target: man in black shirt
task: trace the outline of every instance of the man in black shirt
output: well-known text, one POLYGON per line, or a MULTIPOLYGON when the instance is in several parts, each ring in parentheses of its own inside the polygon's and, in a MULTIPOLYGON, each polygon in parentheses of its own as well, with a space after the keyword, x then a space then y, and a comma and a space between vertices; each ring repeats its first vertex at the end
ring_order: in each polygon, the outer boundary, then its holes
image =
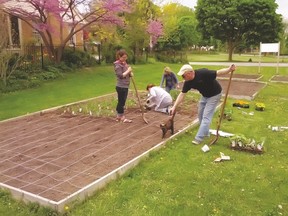
POLYGON ((237 68, 233 63, 230 67, 221 69, 216 71, 215 70, 203 69, 193 70, 192 66, 188 64, 184 64, 181 68, 177 74, 184 79, 184 84, 181 92, 178 96, 171 110, 170 109, 170 114, 174 113, 177 107, 182 101, 184 98, 186 93, 191 89, 195 89, 199 91, 202 96, 201 97, 199 102, 198 113, 199 122, 200 126, 195 138, 192 143, 197 145, 201 143, 205 137, 205 136, 209 136, 209 128, 216 108, 221 98, 222 87, 216 79, 217 75, 227 74, 235 70, 237 68))

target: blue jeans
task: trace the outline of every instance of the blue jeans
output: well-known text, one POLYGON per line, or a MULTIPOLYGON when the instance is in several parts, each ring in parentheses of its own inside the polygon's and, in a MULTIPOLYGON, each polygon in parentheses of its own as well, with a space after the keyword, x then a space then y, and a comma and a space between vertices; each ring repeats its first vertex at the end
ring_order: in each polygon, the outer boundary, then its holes
POLYGON ((206 136, 209 136, 209 128, 212 121, 213 116, 215 112, 215 110, 217 106, 220 101, 221 97, 221 92, 220 94, 210 97, 204 97, 202 96, 199 102, 198 112, 199 124, 200 124, 199 129, 194 139, 201 142, 206 136))
POLYGON ((166 86, 165 88, 166 92, 170 93, 171 89, 172 90, 176 88, 173 86, 166 86))

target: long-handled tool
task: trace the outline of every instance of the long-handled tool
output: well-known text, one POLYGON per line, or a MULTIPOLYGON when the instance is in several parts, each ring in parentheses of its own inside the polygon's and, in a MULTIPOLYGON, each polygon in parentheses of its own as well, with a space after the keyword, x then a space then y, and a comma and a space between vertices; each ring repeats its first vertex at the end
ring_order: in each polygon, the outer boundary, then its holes
POLYGON ((216 135, 215 139, 211 141, 209 145, 214 145, 212 144, 216 143, 219 138, 219 132, 221 123, 224 113, 226 103, 230 87, 232 79, 233 73, 235 71, 231 71, 230 74, 228 85, 226 91, 226 92, 223 103, 221 107, 221 111, 217 126, 216 135))
POLYGON ((148 124, 148 122, 144 115, 144 109, 141 103, 140 99, 136 86, 135 81, 132 75, 131 79, 135 90, 139 105, 141 110, 142 116, 143 121, 147 124, 148 124))

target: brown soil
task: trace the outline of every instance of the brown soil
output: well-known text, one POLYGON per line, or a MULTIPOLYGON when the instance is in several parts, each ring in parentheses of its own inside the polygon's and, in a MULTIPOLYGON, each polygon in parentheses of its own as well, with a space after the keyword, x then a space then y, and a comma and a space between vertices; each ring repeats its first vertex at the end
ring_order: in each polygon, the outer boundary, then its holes
MULTIPOLYGON (((236 80, 232 80, 229 91, 229 96, 235 98, 254 99, 254 98, 259 91, 260 90, 267 84, 259 82, 255 82, 236 80)), ((223 80, 219 80, 219 82, 221 85, 223 89, 223 92, 226 93, 227 88, 229 81, 224 79, 223 80)))
MULTIPOLYGON (((240 80, 242 79, 246 81, 249 80, 257 80, 261 78, 262 76, 263 75, 252 74, 254 75, 250 74, 252 75, 240 74, 234 73, 232 77, 233 80, 240 80)), ((220 79, 226 79, 224 78, 228 79, 230 76, 230 74, 227 74, 223 75, 219 75, 217 76, 219 80, 220 79)))
MULTIPOLYGON (((134 122, 128 123, 116 122, 114 117, 97 117, 78 114, 74 115, 70 112, 60 112, 59 110, 51 112, 46 112, 0 123, 0 145, 1 149, 0 158, 0 182, 5 184, 40 196, 55 201, 61 200, 107 174, 141 154, 145 152, 162 141, 162 132, 159 124, 169 118, 167 114, 150 111, 144 115, 150 124, 144 124, 141 112, 139 108, 128 107, 125 113, 134 122)), ((195 102, 191 104, 189 112, 184 109, 178 111, 175 118, 175 132, 184 128, 196 118, 197 106, 195 102)), ((170 137, 170 130, 165 137, 166 138, 170 137)))
POLYGON ((288 83, 288 76, 287 76, 276 75, 272 77, 270 81, 277 82, 279 82, 288 83))
MULTIPOLYGON (((134 121, 131 123, 126 123, 116 122, 114 117, 98 117, 86 115, 73 115, 68 112, 65 113, 57 111, 43 112, 7 121, 0 122, 0 182, 2 187, 11 186, 56 202, 61 200, 107 174, 136 157, 150 149, 162 141, 162 134, 159 124, 167 119, 168 115, 151 111, 145 114, 145 118, 148 120, 149 124, 145 124, 142 118, 140 108, 128 107, 125 115, 134 121)), ((197 118, 197 106, 195 102, 191 102, 188 109, 185 107, 180 107, 177 112, 175 119, 175 132, 181 130, 197 118)), ((264 86, 264 83, 236 81, 233 80, 231 87, 231 94, 251 97, 264 86)), ((224 92, 228 81, 220 79, 224 92)), ((170 132, 167 132, 165 139, 170 138, 170 132)))

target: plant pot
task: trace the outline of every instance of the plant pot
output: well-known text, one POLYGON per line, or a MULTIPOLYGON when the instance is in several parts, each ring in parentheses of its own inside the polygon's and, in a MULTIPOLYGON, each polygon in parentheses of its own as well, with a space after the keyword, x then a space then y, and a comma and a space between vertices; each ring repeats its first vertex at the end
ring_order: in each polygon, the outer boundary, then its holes
POLYGON ((242 101, 235 101, 237 102, 233 103, 233 107, 250 108, 248 107, 250 107, 248 102, 242 101))

